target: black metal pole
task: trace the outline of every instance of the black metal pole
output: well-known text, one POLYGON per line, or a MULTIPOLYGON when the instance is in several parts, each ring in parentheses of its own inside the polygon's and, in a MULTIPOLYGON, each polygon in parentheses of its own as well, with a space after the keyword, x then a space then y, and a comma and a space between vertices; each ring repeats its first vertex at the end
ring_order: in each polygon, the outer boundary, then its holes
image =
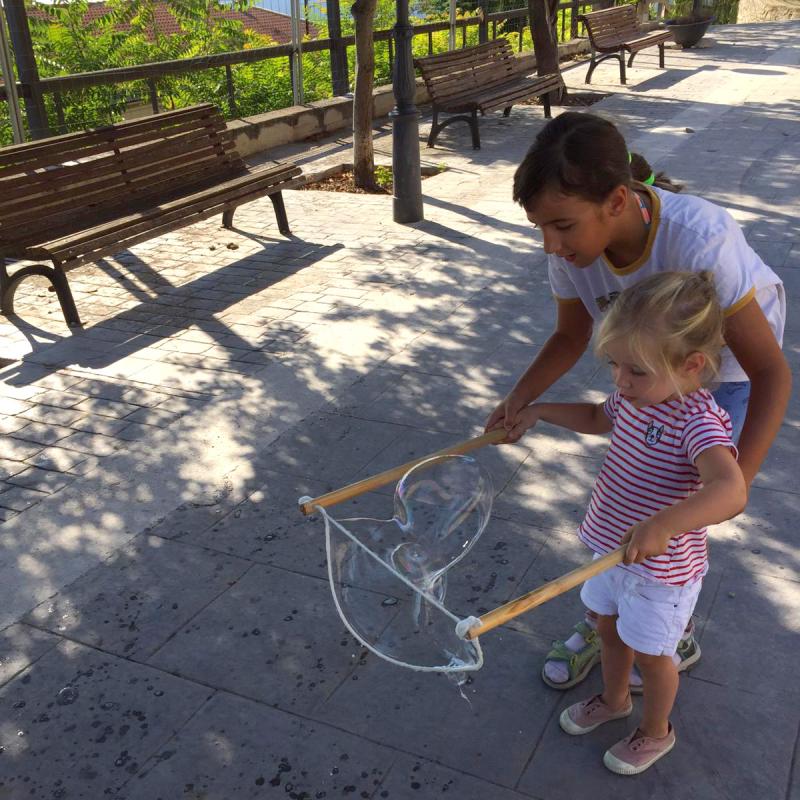
POLYGON ((393 74, 393 87, 396 105, 391 114, 393 121, 393 217, 395 222, 402 223, 418 222, 424 219, 421 186, 421 180, 418 112, 414 103, 416 86, 413 68, 413 60, 411 43, 413 32, 408 15, 408 0, 397 0, 397 20, 394 30, 396 58, 393 74))
POLYGON ((349 78, 346 48, 341 37, 340 5, 338 0, 329 0, 326 4, 329 37, 331 42, 330 53, 330 59, 332 79, 332 87, 334 96, 343 96, 349 91, 349 78))
POLYGON ((5 12, 19 77, 19 83, 28 90, 25 94, 24 101, 30 134, 33 139, 42 138, 50 135, 46 110, 44 105, 28 22, 23 0, 4 0, 5 12))

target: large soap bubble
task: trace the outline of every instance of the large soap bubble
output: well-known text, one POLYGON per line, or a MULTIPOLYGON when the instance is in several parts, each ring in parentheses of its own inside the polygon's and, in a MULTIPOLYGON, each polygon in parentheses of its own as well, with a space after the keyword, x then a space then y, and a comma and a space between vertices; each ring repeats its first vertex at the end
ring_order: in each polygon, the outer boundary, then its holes
POLYGON ((493 495, 490 475, 472 456, 435 456, 411 468, 396 485, 393 518, 385 520, 362 518, 335 520, 322 508, 326 527, 329 576, 336 606, 345 624, 362 644, 383 658, 403 666, 429 671, 462 672, 481 668, 483 656, 477 639, 468 640, 455 633, 459 619, 445 608, 448 571, 469 552, 482 533, 490 517, 493 495))

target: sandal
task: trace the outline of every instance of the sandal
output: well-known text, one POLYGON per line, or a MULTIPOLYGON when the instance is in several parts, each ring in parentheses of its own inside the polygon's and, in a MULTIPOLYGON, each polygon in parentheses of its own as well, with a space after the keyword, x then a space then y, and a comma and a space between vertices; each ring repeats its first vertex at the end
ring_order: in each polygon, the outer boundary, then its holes
POLYGON ((574 631, 584 639, 585 644, 580 651, 574 652, 567 648, 564 641, 555 641, 552 648, 547 655, 545 661, 562 661, 568 666, 569 677, 567 681, 560 683, 553 682, 546 674, 543 667, 541 675, 544 682, 553 689, 566 690, 571 688, 584 680, 593 667, 600 661, 600 639, 598 633, 585 622, 581 621, 574 626, 574 631))
MULTIPOLYGON (((677 667, 678 673, 684 672, 693 666, 701 658, 701 650, 699 645, 693 634, 679 642, 677 649, 677 653, 681 659, 677 667)), ((630 690, 631 694, 640 695, 643 693, 643 684, 630 684, 630 690)), ((641 675, 636 664, 633 668, 641 680, 641 675)))

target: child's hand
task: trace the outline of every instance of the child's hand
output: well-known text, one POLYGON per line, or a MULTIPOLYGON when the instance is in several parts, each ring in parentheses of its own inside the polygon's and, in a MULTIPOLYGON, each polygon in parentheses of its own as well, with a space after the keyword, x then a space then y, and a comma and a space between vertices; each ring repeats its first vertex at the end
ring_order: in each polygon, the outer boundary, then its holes
MULTIPOLYGON (((515 395, 513 391, 501 401, 486 421, 485 428, 485 432, 503 428, 510 432, 514 426, 515 421, 521 409, 524 407, 525 403, 515 395)), ((515 441, 522 435, 522 431, 514 439, 508 437, 501 443, 510 443, 515 441)))
POLYGON ((518 441, 526 431, 534 427, 540 418, 540 411, 536 404, 524 407, 518 412, 505 440, 512 443, 518 441))
POLYGON ((628 530, 622 538, 621 543, 629 543, 623 559, 624 564, 642 563, 646 558, 666 553, 671 536, 670 532, 664 529, 653 517, 635 524, 628 530))

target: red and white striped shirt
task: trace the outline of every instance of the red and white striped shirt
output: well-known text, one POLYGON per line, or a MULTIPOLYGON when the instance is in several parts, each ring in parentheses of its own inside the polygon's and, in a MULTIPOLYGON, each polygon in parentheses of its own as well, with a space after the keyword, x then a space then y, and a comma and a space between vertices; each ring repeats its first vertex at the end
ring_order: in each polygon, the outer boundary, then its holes
MULTIPOLYGON (((607 553, 619 546, 622 537, 631 526, 650 517, 658 511, 684 499, 701 488, 702 484, 695 462, 699 454, 710 447, 719 445, 727 447, 737 456, 731 437, 732 428, 728 414, 718 406, 709 391, 700 389, 683 397, 638 409, 615 392, 606 401, 604 408, 613 424, 611 442, 593 491, 588 510, 579 530, 580 539, 597 554, 607 553)), ((706 528, 672 536, 667 553, 625 567, 646 577, 670 584, 681 585, 705 574, 707 567, 706 528)))

